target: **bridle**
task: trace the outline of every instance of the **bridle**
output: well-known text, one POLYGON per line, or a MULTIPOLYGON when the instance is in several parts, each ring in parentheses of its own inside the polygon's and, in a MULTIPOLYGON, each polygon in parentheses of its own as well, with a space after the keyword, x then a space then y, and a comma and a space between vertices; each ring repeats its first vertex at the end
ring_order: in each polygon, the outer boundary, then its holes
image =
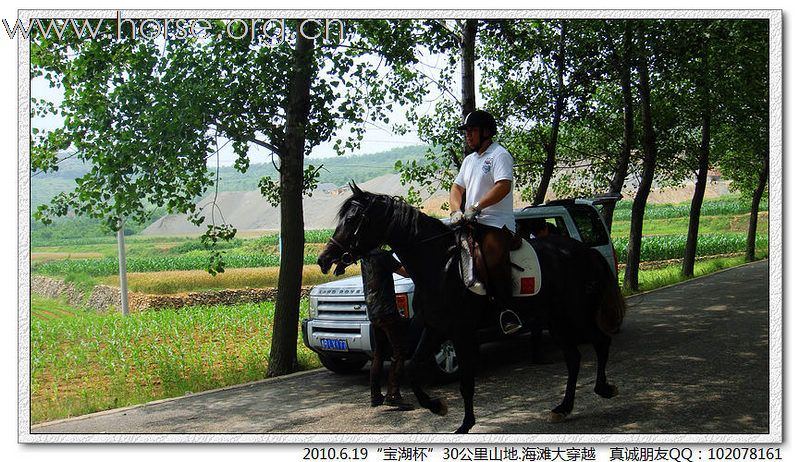
MULTIPOLYGON (((359 221, 347 244, 341 242, 333 236, 329 238, 329 243, 342 251, 339 261, 345 265, 349 265, 353 264, 364 256, 368 252, 360 249, 362 238, 361 233, 369 222, 369 211, 378 200, 386 200, 386 216, 387 218, 393 214, 394 210, 393 204, 395 199, 385 196, 373 195, 365 206, 362 202, 354 199, 351 203, 351 207, 361 208, 359 221)), ((414 242, 415 245, 426 243, 454 233, 453 227, 449 227, 446 231, 414 242)), ((386 231, 378 244, 386 242, 392 227, 388 225, 386 231)), ((463 226, 462 224, 455 227, 463 226)))
POLYGON ((345 245, 338 241, 333 236, 329 238, 329 242, 343 251, 340 257, 341 264, 350 265, 363 257, 364 252, 359 249, 361 241, 360 233, 365 223, 368 223, 368 212, 377 200, 379 196, 372 196, 366 207, 360 202, 354 200, 351 204, 360 207, 364 207, 360 219, 350 240, 352 244, 345 245))

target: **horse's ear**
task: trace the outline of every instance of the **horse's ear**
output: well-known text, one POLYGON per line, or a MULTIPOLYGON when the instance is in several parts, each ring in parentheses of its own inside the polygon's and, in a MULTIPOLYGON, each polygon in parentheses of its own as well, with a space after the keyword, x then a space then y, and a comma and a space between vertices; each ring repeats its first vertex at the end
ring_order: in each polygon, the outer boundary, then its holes
POLYGON ((354 195, 361 195, 363 192, 356 184, 354 180, 350 180, 352 181, 349 183, 350 188, 354 195))

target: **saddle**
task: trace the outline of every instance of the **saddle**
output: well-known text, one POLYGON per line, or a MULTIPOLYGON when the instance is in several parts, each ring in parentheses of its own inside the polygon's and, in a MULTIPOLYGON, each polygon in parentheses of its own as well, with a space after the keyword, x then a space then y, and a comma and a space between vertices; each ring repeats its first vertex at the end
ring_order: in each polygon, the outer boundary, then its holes
MULTIPOLYGON (((529 242, 514 234, 514 239, 511 246, 510 257, 512 269, 511 273, 512 297, 528 297, 538 294, 541 288, 541 270, 537 254, 529 242)), ((488 272, 484 262, 479 243, 473 237, 469 229, 464 228, 456 232, 461 273, 465 286, 471 291, 479 295, 487 295, 486 286, 488 272)))

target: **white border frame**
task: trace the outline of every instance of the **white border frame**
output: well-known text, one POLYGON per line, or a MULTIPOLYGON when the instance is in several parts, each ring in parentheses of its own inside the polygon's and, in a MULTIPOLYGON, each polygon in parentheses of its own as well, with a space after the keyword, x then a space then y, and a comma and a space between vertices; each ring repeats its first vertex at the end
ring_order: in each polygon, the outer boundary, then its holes
POLYGON ((768 19, 770 26, 770 96, 769 271, 770 333, 769 340, 770 398, 769 434, 500 434, 496 435, 406 434, 389 435, 367 434, 218 434, 31 434, 30 429, 30 317, 30 67, 30 49, 28 41, 18 40, 18 178, 19 182, 18 253, 18 442, 23 443, 338 443, 350 444, 425 443, 486 444, 540 443, 649 444, 734 443, 758 444, 782 442, 783 416, 783 317, 783 249, 782 245, 783 163, 783 77, 783 35, 781 10, 671 10, 667 9, 645 10, 398 10, 385 9, 363 10, 326 10, 316 9, 294 10, 148 10, 142 9, 98 10, 19 10, 19 19, 26 23, 33 18, 70 17, 79 18, 116 18, 119 11, 124 18, 140 19, 153 18, 286 18, 353 19, 386 18, 392 19, 489 17, 503 19, 540 18, 676 19, 768 19))

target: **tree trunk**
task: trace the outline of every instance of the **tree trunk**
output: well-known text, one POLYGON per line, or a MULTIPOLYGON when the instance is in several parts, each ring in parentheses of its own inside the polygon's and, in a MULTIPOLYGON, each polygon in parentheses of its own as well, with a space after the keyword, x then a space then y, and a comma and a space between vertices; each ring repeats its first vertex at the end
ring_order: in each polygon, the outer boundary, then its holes
MULTIPOLYGON (((475 19, 469 19, 464 22, 462 29, 461 54, 462 58, 462 72, 461 76, 462 98, 462 120, 471 112, 476 109, 475 83, 475 45, 478 21, 475 19)), ((454 164, 460 168, 462 159, 454 154, 454 164)), ((464 140, 463 149, 465 154, 469 154, 470 149, 464 140)))
MULTIPOLYGON (((628 251, 624 281, 624 287, 631 290, 639 290, 638 277, 641 249, 643 220, 647 201, 654 177, 657 151, 650 97, 649 68, 643 44, 639 52, 637 66, 639 77, 639 88, 642 110, 642 120, 643 136, 642 145, 644 153, 643 168, 641 181, 632 205, 631 220, 631 227, 629 236, 628 251)), ((640 29, 640 38, 644 41, 644 35, 640 29)))
POLYGON ((763 157, 763 162, 761 171, 759 175, 759 181, 753 196, 751 204, 750 219, 748 231, 746 253, 746 261, 755 261, 755 249, 758 214, 759 205, 762 197, 765 190, 769 175, 769 155, 767 151, 763 157))
MULTIPOLYGON (((620 68, 621 89, 623 98, 623 143, 613 177, 609 184, 608 194, 621 194, 627 176, 633 142, 634 117, 633 110, 633 101, 631 81, 631 63, 632 23, 629 19, 625 24, 623 56, 620 68)), ((617 202, 611 202, 603 208, 602 214, 610 233, 613 221, 613 215, 617 202)))
POLYGON ((564 88, 565 58, 566 24, 562 21, 561 26, 559 50, 557 60, 557 87, 555 97, 555 104, 553 117, 551 127, 550 136, 544 147, 546 156, 543 168, 542 177, 534 197, 533 204, 536 205, 544 202, 547 190, 555 169, 555 163, 558 134, 563 111, 565 96, 564 88))
POLYGON ((304 231, 302 197, 305 128, 308 121, 310 108, 310 92, 313 69, 314 42, 304 37, 298 30, 294 54, 293 76, 286 106, 286 126, 280 170, 280 185, 281 235, 282 251, 270 355, 267 375, 271 377, 290 373, 295 370, 297 361, 297 346, 300 294, 302 278, 304 243, 304 231))
POLYGON ((699 148, 697 181, 691 205, 687 235, 687 239, 682 266, 682 273, 684 277, 693 277, 697 246, 701 209, 706 188, 708 171, 710 143, 710 126, 711 122, 710 91, 708 77, 708 43, 704 40, 701 52, 701 62, 702 76, 699 83, 702 102, 702 116, 701 143, 699 148))

